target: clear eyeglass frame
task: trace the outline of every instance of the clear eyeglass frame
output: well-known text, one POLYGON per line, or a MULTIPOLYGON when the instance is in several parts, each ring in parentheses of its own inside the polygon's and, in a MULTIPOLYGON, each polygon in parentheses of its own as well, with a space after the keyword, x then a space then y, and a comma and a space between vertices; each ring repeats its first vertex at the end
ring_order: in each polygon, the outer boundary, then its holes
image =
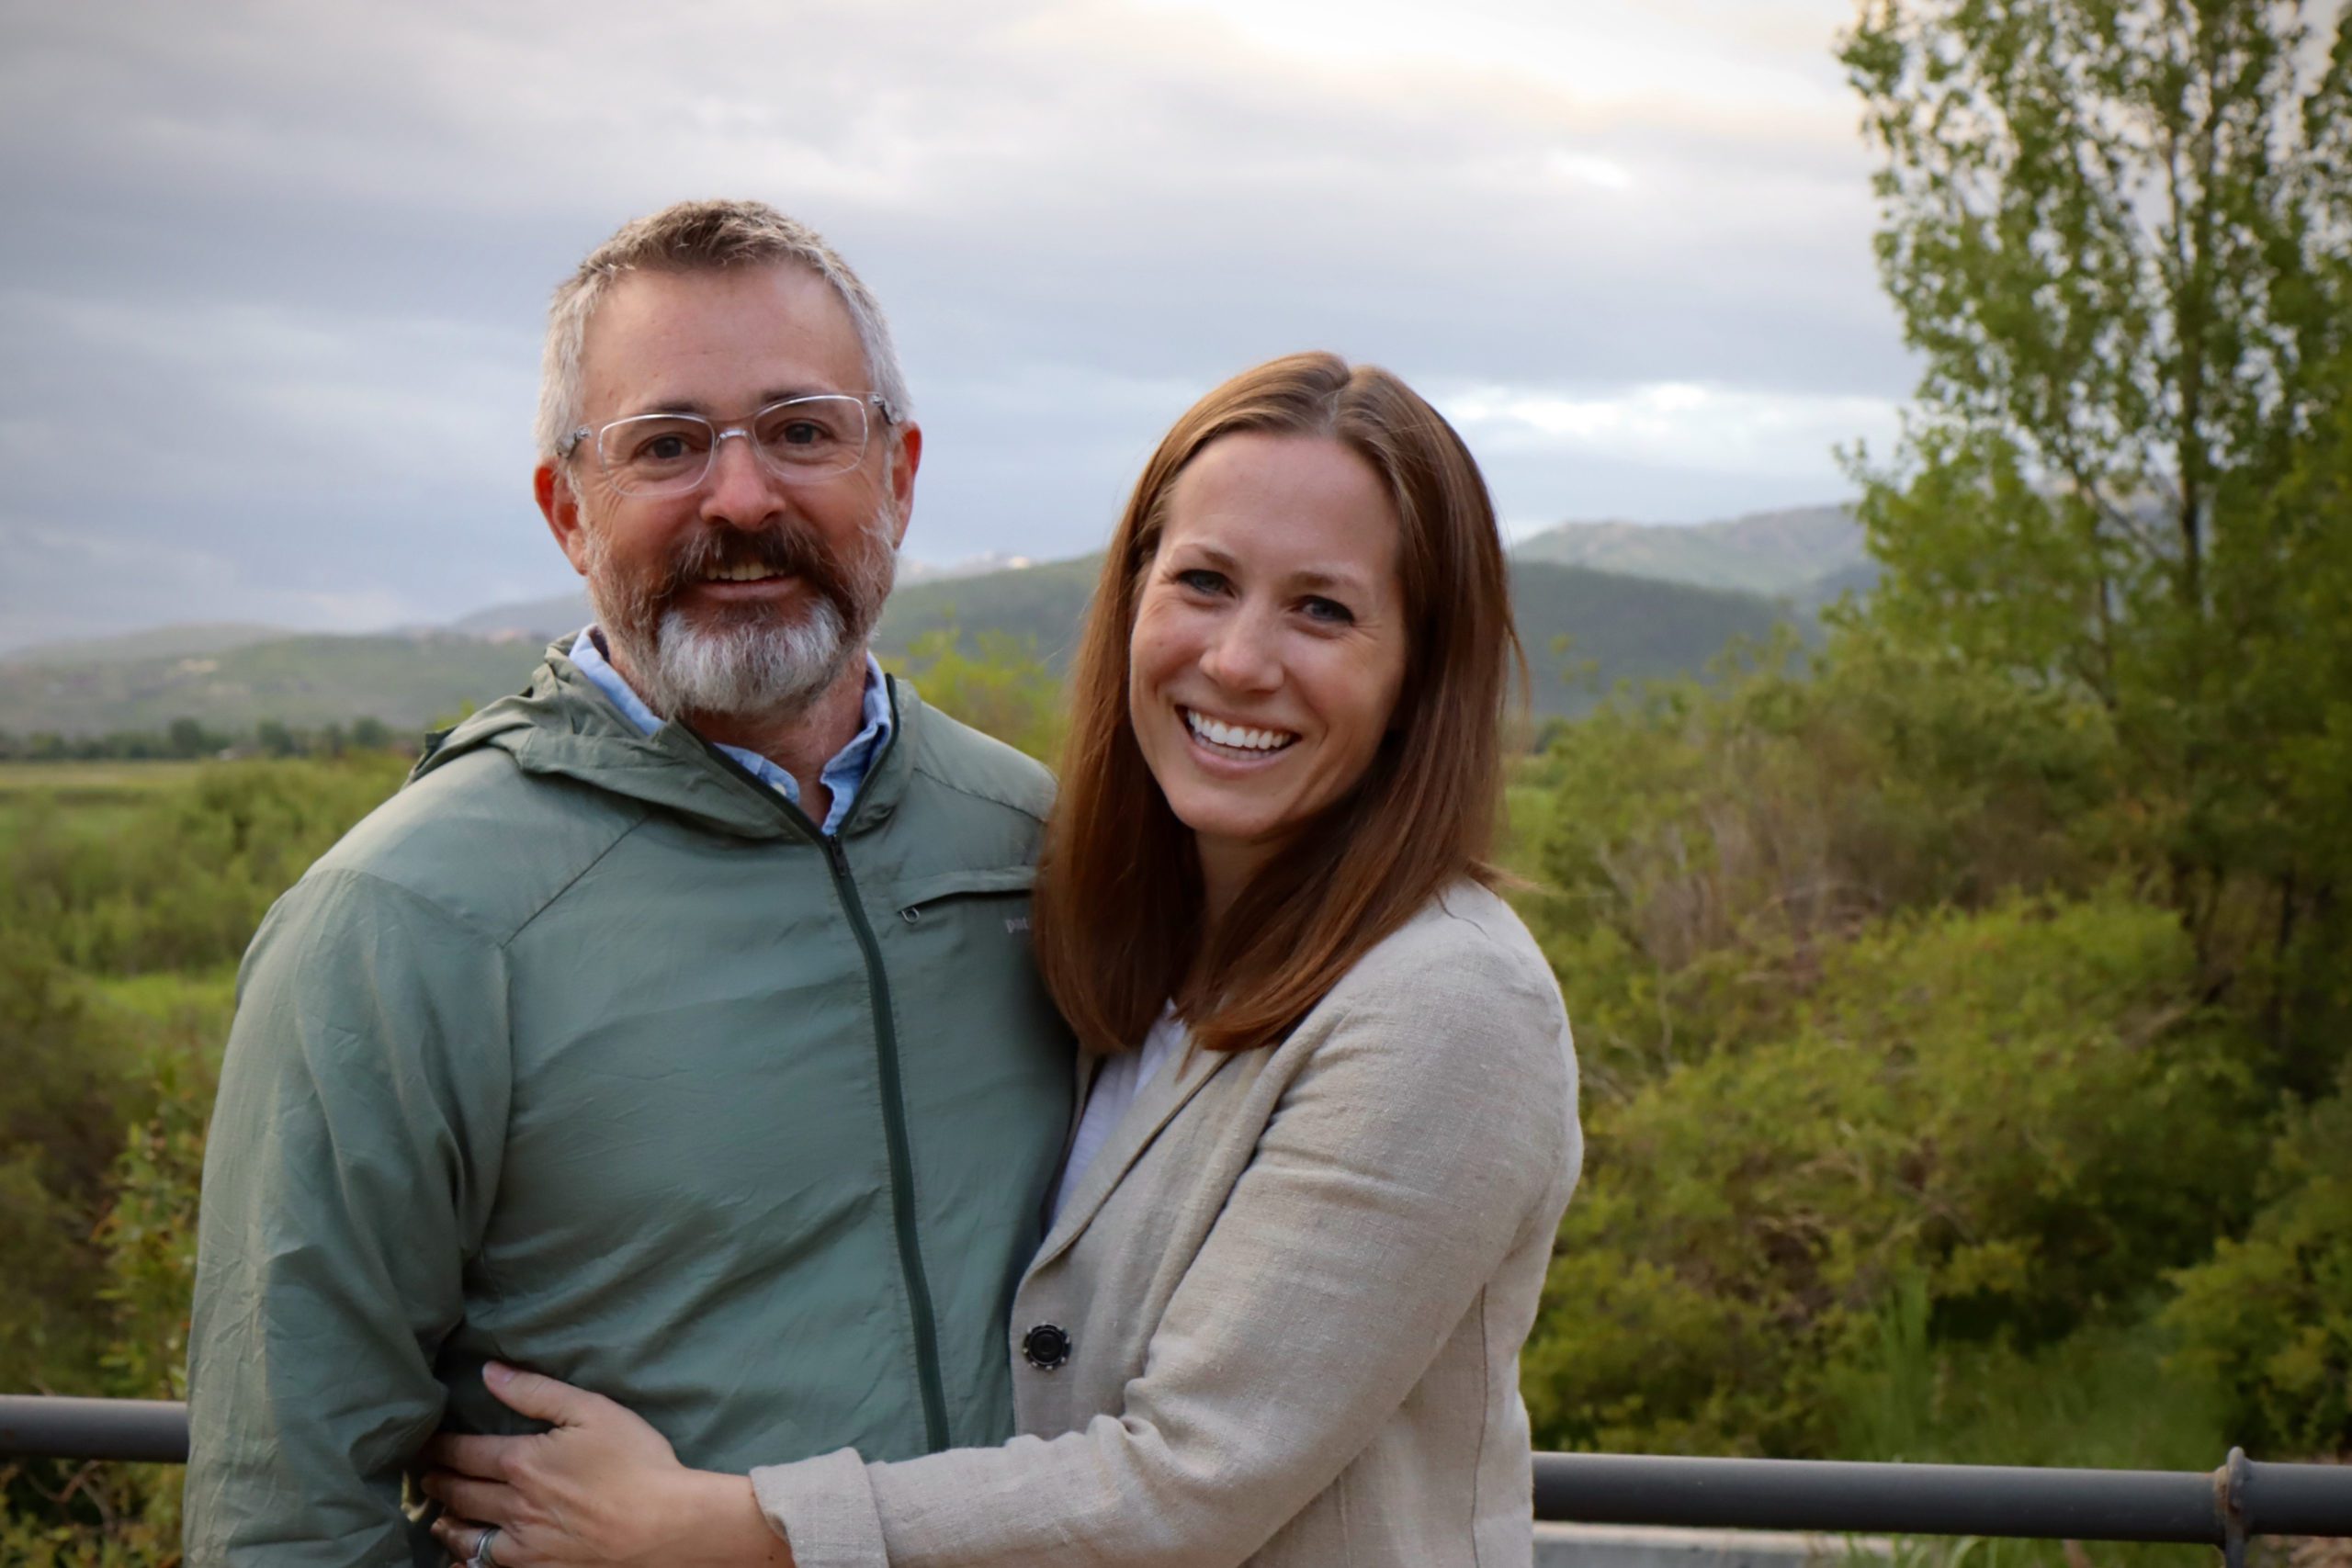
POLYGON ((786 483, 815 482, 852 469, 862 461, 871 436, 870 407, 887 429, 898 422, 888 400, 877 394, 820 393, 779 400, 737 423, 722 425, 700 415, 684 412, 659 412, 627 417, 598 427, 583 425, 572 430, 560 454, 569 460, 584 446, 594 454, 602 478, 616 493, 627 496, 667 496, 692 492, 707 480, 722 442, 741 435, 767 471, 786 483))

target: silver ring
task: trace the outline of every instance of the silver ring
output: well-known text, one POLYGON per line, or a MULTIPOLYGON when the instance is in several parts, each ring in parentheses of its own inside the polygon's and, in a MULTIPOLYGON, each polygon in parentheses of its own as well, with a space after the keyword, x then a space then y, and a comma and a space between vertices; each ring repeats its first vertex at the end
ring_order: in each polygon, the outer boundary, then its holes
POLYGON ((467 1568, 496 1568, 493 1548, 494 1538, 500 1533, 499 1526, 485 1527, 467 1562, 467 1568))

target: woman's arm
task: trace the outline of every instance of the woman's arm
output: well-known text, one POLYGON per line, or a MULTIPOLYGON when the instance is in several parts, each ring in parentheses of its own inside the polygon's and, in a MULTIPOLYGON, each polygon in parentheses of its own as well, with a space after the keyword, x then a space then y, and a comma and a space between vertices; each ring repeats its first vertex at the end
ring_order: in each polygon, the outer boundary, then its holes
POLYGON ((1245 1561, 1334 1481, 1404 1402, 1515 1247, 1547 1245, 1579 1146, 1573 1122, 1573 1070, 1555 984, 1522 935, 1511 944, 1454 919, 1382 973, 1351 976, 1338 1016, 1281 1096, 1248 1166, 1172 1297, 1118 1416, 1097 1416, 1083 1431, 888 1464, 862 1465, 847 1451, 752 1474, 763 1506, 808 1568, 1053 1568, 1091 1564, 1205 1568, 1245 1561))

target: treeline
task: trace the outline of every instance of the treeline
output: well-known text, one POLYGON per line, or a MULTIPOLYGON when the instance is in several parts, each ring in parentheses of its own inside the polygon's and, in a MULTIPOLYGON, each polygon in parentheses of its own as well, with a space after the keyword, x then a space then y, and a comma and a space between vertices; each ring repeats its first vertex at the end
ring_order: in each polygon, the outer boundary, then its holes
POLYGON ((209 758, 339 756, 350 751, 416 750, 422 736, 397 729, 372 716, 361 716, 349 723, 304 728, 267 719, 243 732, 218 731, 191 717, 177 718, 163 730, 120 730, 99 735, 68 736, 54 732, 15 735, 0 730, 0 761, 35 761, 194 760, 209 758))

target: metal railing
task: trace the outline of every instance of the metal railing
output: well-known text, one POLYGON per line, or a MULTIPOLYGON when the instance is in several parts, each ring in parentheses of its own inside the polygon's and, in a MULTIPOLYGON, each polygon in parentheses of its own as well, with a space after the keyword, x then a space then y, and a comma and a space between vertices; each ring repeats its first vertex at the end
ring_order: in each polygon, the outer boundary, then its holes
MULTIPOLYGON (((2352 1466, 2256 1462, 2235 1450, 2211 1473, 1953 1465, 1544 1453, 1534 1455, 1534 1511, 1538 1520, 1800 1531, 2204 1543, 2221 1548, 2234 1568, 2249 1538, 2265 1535, 2352 1536, 2352 1466)), ((184 1463, 188 1447, 186 1406, 173 1402, 0 1395, 0 1457, 184 1463)))

